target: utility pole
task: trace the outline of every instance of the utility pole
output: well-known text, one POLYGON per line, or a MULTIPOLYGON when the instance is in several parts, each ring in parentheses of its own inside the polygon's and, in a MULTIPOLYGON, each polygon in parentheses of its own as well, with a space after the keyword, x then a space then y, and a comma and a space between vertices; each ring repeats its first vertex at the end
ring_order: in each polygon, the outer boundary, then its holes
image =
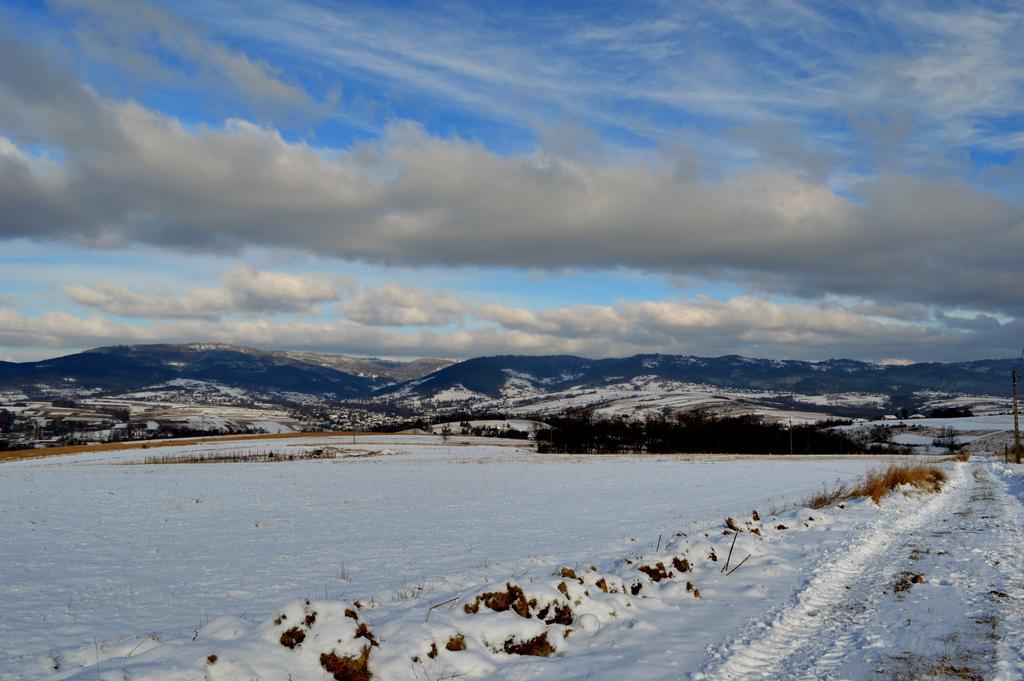
POLYGON ((1013 404, 1014 426, 1014 460, 1016 464, 1021 464, 1021 445, 1019 425, 1019 417, 1016 367, 1012 371, 1013 404))

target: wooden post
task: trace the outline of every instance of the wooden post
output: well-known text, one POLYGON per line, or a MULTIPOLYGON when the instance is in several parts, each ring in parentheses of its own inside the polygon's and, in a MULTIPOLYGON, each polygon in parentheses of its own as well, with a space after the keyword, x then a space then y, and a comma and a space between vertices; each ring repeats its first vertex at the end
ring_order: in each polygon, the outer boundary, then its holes
POLYGON ((1019 426, 1019 417, 1017 387, 1017 380, 1016 367, 1012 371, 1013 403, 1014 427, 1014 459, 1017 464, 1021 464, 1021 446, 1019 426))
POLYGON ((794 451, 792 418, 789 418, 789 445, 790 453, 791 457, 794 453, 794 451))

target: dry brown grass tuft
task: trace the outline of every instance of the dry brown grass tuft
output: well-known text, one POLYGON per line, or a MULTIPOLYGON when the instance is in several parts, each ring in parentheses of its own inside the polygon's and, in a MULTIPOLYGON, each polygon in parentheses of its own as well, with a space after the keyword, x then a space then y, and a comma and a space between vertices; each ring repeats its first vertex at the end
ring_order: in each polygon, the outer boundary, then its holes
POLYGON ((903 571, 893 587, 895 593, 903 592, 911 589, 914 584, 921 584, 925 583, 925 579, 921 574, 908 571, 903 571))
POLYGON ((357 627, 354 634, 354 638, 365 638, 371 645, 375 647, 379 645, 373 633, 365 623, 360 622, 357 627))
POLYGON ((546 624, 555 624, 568 625, 573 623, 574 617, 574 613, 569 605, 554 602, 546 607, 537 614, 538 618, 544 620, 546 624), (549 611, 553 609, 553 613, 549 616, 549 611))
POLYGON ((841 499, 849 498, 850 494, 846 487, 842 483, 837 481, 832 489, 823 486, 821 490, 813 494, 805 500, 804 506, 813 509, 819 509, 830 505, 841 499))
POLYGON ((368 661, 370 653, 370 646, 364 646, 359 656, 338 656, 334 651, 320 654, 320 662, 322 666, 328 673, 332 674, 335 681, 368 681, 373 677, 368 667, 368 661))
POLYGON ((474 601, 464 604, 464 611, 468 614, 477 613, 481 604, 490 609, 497 612, 503 612, 511 609, 522 618, 531 618, 530 608, 536 605, 535 601, 528 601, 521 587, 507 583, 505 592, 489 592, 478 595, 474 601))
POLYGON ((280 645, 293 649, 303 641, 306 635, 304 631, 298 627, 293 627, 283 632, 280 638, 280 645))
POLYGON ((884 497, 901 485, 910 485, 922 492, 935 493, 940 491, 942 483, 947 480, 946 473, 934 465, 913 463, 915 464, 892 464, 887 468, 868 472, 856 486, 848 488, 842 483, 837 481, 832 489, 824 487, 804 500, 804 506, 814 509, 822 508, 841 500, 865 497, 871 498, 876 505, 884 497))
POLYGON ((946 460, 950 461, 963 462, 967 462, 971 457, 971 453, 967 451, 963 451, 946 459, 946 460))
POLYGON ((647 565, 643 565, 638 568, 639 571, 645 573, 652 581, 656 583, 671 577, 672 573, 668 572, 663 562, 657 562, 654 566, 647 565))
POLYGON ((306 432, 212 436, 184 439, 149 440, 142 442, 120 442, 83 445, 73 445, 33 449, 11 450, 0 453, 0 462, 14 460, 94 452, 188 446, 216 442, 279 439, 291 439, 309 437, 326 437, 380 435, 380 433, 365 431, 328 431, 324 432, 306 432))
POLYGON ((862 483, 851 491, 849 497, 870 497, 876 504, 885 496, 901 485, 910 485, 923 492, 935 493, 941 491, 941 485, 947 478, 945 472, 935 466, 924 464, 892 464, 886 470, 868 472, 862 483))
POLYGON ((547 638, 547 632, 525 641, 517 641, 514 639, 508 639, 504 644, 504 651, 509 654, 532 656, 547 657, 553 654, 555 650, 550 644, 547 638))
POLYGON ((322 448, 303 452, 253 451, 207 452, 199 452, 178 454, 152 455, 144 458, 143 464, 152 465, 238 463, 264 463, 287 462, 314 460, 336 459, 342 451, 335 448, 322 448))
POLYGON ((451 637, 445 646, 446 650, 454 652, 466 650, 465 638, 463 634, 458 634, 451 637))

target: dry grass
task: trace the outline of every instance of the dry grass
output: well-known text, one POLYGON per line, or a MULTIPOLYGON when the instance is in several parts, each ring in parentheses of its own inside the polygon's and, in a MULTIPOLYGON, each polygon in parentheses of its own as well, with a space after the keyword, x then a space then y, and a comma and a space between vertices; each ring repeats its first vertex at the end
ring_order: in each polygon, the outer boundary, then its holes
POLYGON ((947 461, 966 462, 971 458, 971 452, 963 451, 955 455, 951 456, 946 459, 947 461))
POLYGON ((819 509, 830 505, 842 499, 849 498, 850 492, 843 483, 837 481, 834 486, 830 489, 824 485, 820 491, 813 494, 805 500, 804 506, 813 509, 819 509))
POLYGON ((814 493, 803 502, 805 506, 814 509, 822 508, 842 500, 867 497, 877 504, 884 497, 902 485, 909 485, 922 492, 937 493, 947 478, 946 473, 933 464, 891 464, 888 468, 870 471, 853 488, 837 481, 833 488, 823 487, 821 491, 814 493))
POLYGON ((496 612, 503 612, 511 609, 521 617, 529 619, 531 615, 530 608, 536 606, 536 602, 533 598, 528 601, 521 587, 507 582, 505 592, 489 592, 478 595, 472 602, 467 602, 462 609, 468 614, 474 614, 478 612, 481 604, 496 612))
POLYGON ((868 472, 862 483, 851 491, 850 498, 859 497, 869 497, 877 504, 881 499, 901 485, 910 485, 922 492, 935 493, 941 491, 941 484, 946 481, 947 477, 944 471, 935 466, 924 464, 892 464, 886 470, 868 472))
POLYGON ((465 638, 463 634, 458 634, 451 637, 444 647, 449 651, 456 652, 466 650, 465 638))
POLYGON ((334 651, 320 654, 320 665, 338 681, 367 681, 373 677, 368 667, 368 661, 370 653, 370 646, 363 646, 360 656, 338 656, 334 651))
POLYGON ((672 573, 667 571, 663 562, 658 562, 654 565, 641 565, 638 570, 648 575, 651 580, 656 583, 673 576, 672 573))
POLYGON ((265 463, 333 459, 337 458, 341 450, 329 447, 295 453, 272 451, 255 451, 203 452, 163 455, 152 455, 144 458, 143 464, 154 464, 158 465, 173 464, 251 463, 265 463))
POLYGON ((138 442, 118 442, 16 450, 0 451, 0 463, 5 461, 84 453, 197 445, 216 442, 220 442, 313 437, 325 437, 386 435, 390 434, 365 431, 329 431, 265 434, 241 434, 182 439, 152 440, 138 442))
POLYGON ((514 639, 508 639, 504 644, 503 648, 506 653, 511 654, 530 656, 547 657, 553 654, 556 650, 550 644, 547 638, 546 632, 526 641, 517 641, 514 639))
POLYGON ((280 645, 293 649, 304 641, 307 633, 297 626, 295 626, 283 632, 280 638, 280 645))

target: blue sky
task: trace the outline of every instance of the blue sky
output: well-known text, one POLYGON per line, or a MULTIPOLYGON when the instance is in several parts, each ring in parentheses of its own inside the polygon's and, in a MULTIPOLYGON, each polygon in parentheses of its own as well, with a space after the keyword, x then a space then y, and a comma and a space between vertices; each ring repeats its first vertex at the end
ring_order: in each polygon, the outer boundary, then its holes
POLYGON ((0 130, 0 347, 0 359, 25 360, 111 343, 208 341, 386 356, 570 353, 607 356, 647 352, 785 357, 944 360, 1016 355, 1021 345, 1024 147, 1024 10, 1016 3, 872 3, 726 2, 701 7, 672 3, 402 3, 264 2, 126 3, 113 0, 61 0, 0 5, 0 130))

